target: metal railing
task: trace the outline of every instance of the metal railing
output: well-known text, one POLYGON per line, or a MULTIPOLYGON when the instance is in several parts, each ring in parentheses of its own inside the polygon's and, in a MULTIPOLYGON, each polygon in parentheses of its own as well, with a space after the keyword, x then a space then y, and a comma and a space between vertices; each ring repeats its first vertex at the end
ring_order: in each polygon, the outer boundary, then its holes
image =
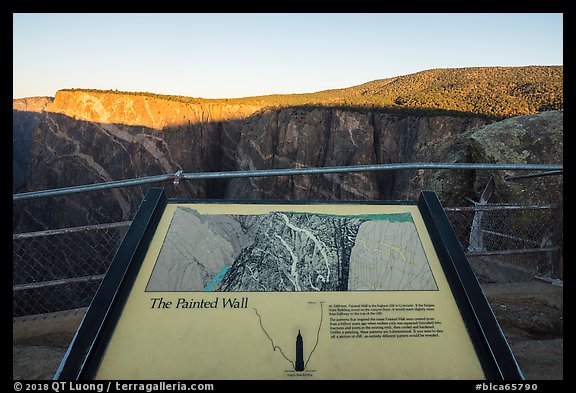
MULTIPOLYGON (((186 173, 180 170, 173 174, 166 174, 115 181, 69 187, 56 189, 13 194, 13 201, 17 201, 29 199, 93 191, 155 183, 166 181, 174 181, 175 185, 181 180, 207 180, 236 178, 259 177, 305 175, 358 172, 385 171, 430 169, 471 170, 524 170, 547 171, 546 175, 562 174, 563 165, 551 164, 496 164, 474 163, 403 163, 326 167, 312 167, 279 169, 218 172, 186 173)), ((542 174, 532 174, 532 176, 542 176, 542 174)))

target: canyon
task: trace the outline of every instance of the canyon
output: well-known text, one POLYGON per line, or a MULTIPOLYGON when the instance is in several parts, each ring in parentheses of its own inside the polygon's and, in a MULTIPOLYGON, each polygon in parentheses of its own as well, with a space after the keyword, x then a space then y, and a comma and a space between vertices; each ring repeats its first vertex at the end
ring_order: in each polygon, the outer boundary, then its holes
MULTIPOLYGON (((509 84, 505 101, 494 93, 494 83, 481 87, 476 80, 471 90, 481 99, 461 107, 450 104, 464 89, 454 81, 467 81, 484 74, 493 77, 495 72, 519 72, 505 67, 461 69, 460 74, 446 76, 446 70, 435 70, 343 89, 302 95, 252 97, 241 99, 203 99, 142 93, 77 89, 59 90, 54 97, 41 97, 13 100, 13 192, 17 193, 173 173, 177 171, 200 172, 358 165, 379 163, 443 161, 462 162, 504 162, 562 163, 562 97, 557 88, 563 67, 530 67, 509 84), (478 143, 481 128, 511 120, 520 125, 523 137, 498 139, 493 134, 478 143), (496 139, 505 144, 507 140, 523 141, 512 147, 520 153, 495 157, 480 156, 484 145, 496 139), (538 131, 552 121, 553 131, 539 131, 537 151, 533 147, 530 124, 539 124, 538 131), (522 101, 526 91, 539 91, 536 102, 533 94, 516 106, 509 104, 522 101), (507 104, 507 116, 489 110, 507 104), (439 103, 437 91, 444 91, 445 104, 439 103), (490 100, 494 95, 492 107, 479 105, 490 100)), ((163 186, 171 198, 325 200, 366 200, 415 199, 422 188, 451 183, 446 172, 399 171, 251 178, 220 180, 166 182, 150 186, 163 186)), ((148 186, 135 186, 14 203, 13 230, 24 231, 131 220, 148 186)), ((473 171, 454 176, 449 192, 439 192, 443 204, 461 204, 480 195, 484 179, 473 171)))

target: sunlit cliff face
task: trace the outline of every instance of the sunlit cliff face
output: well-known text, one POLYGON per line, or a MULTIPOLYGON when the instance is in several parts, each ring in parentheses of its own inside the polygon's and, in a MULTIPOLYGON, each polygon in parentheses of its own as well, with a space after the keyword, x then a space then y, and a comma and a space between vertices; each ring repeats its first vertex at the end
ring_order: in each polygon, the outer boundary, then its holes
POLYGON ((140 126, 159 131, 166 129, 201 123, 238 120, 246 118, 262 108, 256 105, 232 104, 226 104, 213 100, 201 100, 197 103, 192 104, 166 99, 134 94, 118 94, 76 91, 59 91, 56 95, 54 102, 50 107, 50 111, 66 115, 76 119, 100 123, 119 124, 130 126, 140 126))

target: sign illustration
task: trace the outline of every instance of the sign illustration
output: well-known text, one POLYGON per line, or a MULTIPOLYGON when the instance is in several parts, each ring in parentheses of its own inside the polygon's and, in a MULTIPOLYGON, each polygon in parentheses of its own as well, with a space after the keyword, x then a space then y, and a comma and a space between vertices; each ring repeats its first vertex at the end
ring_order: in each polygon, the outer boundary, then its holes
POLYGON ((429 264, 410 213, 360 215, 354 216, 285 212, 280 211, 256 215, 222 214, 203 215, 191 207, 178 206, 175 211, 147 287, 147 291, 319 291, 376 290, 437 290, 429 264))

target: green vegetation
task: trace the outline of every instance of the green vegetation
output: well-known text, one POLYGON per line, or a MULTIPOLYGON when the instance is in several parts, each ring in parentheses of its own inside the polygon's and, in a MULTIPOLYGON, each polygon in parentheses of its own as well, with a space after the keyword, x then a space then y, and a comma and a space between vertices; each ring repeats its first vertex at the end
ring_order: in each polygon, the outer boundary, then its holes
POLYGON ((344 108, 353 107, 358 110, 397 111, 411 110, 422 111, 427 114, 443 114, 480 115, 499 119, 551 110, 563 110, 563 66, 526 66, 524 67, 482 67, 434 69, 403 76, 373 81, 349 88, 328 90, 313 93, 260 96, 230 99, 208 99, 168 95, 162 95, 144 92, 121 92, 114 90, 68 89, 63 90, 129 95, 136 95, 191 104, 212 103, 220 103, 258 106, 264 109, 279 108, 296 106, 313 108, 317 107, 344 108))

